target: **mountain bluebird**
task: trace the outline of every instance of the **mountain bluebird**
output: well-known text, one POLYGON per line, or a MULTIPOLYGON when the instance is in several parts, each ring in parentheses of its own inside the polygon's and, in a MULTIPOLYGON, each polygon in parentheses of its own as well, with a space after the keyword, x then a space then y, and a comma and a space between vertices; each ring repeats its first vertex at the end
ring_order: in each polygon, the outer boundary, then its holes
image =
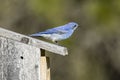
POLYGON ((32 36, 40 36, 50 40, 52 40, 52 41, 57 43, 57 42, 68 38, 72 35, 74 31, 78 26, 78 24, 74 22, 70 22, 70 23, 60 26, 59 26, 55 28, 49 29, 45 31, 36 33, 34 34, 29 35, 32 36))

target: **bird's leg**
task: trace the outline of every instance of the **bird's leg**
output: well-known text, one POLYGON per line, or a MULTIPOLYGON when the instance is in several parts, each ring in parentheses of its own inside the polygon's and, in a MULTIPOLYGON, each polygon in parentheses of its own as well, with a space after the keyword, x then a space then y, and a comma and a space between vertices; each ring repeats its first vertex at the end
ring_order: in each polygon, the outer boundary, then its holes
POLYGON ((58 41, 56 41, 55 42, 58 46, 58 41))

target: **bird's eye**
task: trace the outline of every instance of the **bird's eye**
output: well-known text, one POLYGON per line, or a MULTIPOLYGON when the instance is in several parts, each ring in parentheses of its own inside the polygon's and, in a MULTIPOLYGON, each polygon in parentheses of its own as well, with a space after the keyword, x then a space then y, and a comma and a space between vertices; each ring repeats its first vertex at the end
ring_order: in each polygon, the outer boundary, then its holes
POLYGON ((76 25, 72 26, 75 27, 76 27, 76 25))
POLYGON ((76 26, 75 24, 73 27, 73 30, 76 26))
POLYGON ((75 30, 77 26, 78 25, 75 25, 71 28, 75 30))

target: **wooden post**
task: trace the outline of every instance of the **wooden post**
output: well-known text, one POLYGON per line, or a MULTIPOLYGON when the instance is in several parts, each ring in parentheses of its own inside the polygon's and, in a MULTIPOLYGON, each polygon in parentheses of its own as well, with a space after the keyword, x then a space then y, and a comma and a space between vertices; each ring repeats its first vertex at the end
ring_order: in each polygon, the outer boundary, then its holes
POLYGON ((64 56, 68 54, 67 49, 67 48, 53 44, 43 41, 32 38, 24 35, 7 30, 0 28, 0 80, 50 80, 50 62, 49 57, 46 57, 45 55, 45 51, 49 51, 53 53, 59 54, 64 56))
POLYGON ((41 72, 41 80, 51 80, 50 77, 50 68, 49 61, 49 57, 42 56, 40 59, 41 66, 40 70, 41 68, 40 72, 41 70, 40 74, 41 72))
POLYGON ((40 71, 41 75, 41 80, 51 80, 50 77, 50 62, 49 57, 46 57, 45 54, 45 50, 41 49, 41 56, 40 60, 41 68, 40 67, 41 71, 40 69, 41 73, 40 71))

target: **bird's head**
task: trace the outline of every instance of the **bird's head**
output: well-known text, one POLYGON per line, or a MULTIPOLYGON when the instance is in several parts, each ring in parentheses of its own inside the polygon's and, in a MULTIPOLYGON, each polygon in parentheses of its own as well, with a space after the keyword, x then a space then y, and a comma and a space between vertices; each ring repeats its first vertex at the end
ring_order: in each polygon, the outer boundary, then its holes
POLYGON ((69 25, 70 28, 74 30, 78 27, 78 24, 74 22, 71 22, 66 25, 69 25))

